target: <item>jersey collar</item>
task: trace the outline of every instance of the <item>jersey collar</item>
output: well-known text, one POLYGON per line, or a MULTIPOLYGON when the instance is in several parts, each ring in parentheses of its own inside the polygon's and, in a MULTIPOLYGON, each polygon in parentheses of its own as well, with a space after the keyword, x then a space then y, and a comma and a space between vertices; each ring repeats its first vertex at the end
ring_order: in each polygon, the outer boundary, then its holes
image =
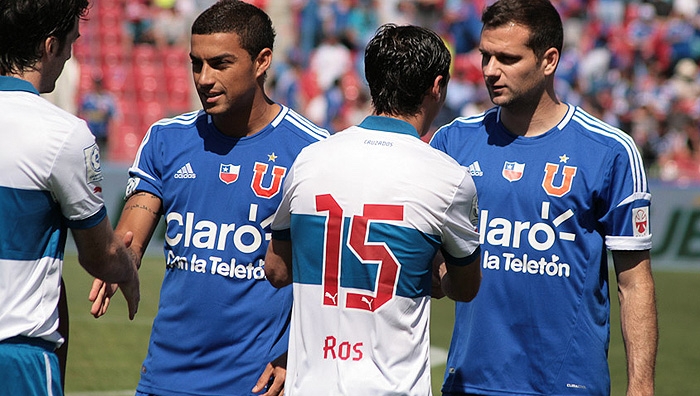
POLYGON ((0 91, 24 91, 32 93, 39 95, 39 93, 33 85, 27 81, 15 77, 5 76, 0 76, 0 91))
POLYGON ((394 118, 379 116, 368 116, 358 126, 367 129, 397 133, 406 134, 420 138, 415 128, 409 123, 405 121, 394 118))

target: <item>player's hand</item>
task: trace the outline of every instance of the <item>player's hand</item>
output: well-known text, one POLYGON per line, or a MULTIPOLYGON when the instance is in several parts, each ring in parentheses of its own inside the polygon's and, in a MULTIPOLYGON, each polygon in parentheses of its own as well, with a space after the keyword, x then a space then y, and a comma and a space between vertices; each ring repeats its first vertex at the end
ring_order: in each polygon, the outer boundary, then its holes
POLYGON ((94 280, 89 296, 89 300, 93 303, 91 307, 91 313, 96 319, 105 314, 109 306, 112 297, 120 287, 127 302, 130 321, 133 320, 138 309, 138 305, 140 300, 140 282, 138 276, 139 259, 135 253, 129 248, 133 240, 133 232, 129 231, 121 236, 124 243, 132 265, 133 277, 127 281, 117 284, 107 283, 99 279, 94 280))
POLYGON ((107 311, 112 297, 120 287, 127 302, 129 314, 129 319, 133 320, 137 312, 140 299, 140 283, 138 277, 130 281, 119 284, 108 283, 98 279, 94 280, 89 296, 89 300, 93 303, 91 307, 91 314, 96 318, 103 316, 107 311))
POLYGON ((138 309, 138 305, 140 301, 140 283, 138 274, 138 270, 140 261, 139 258, 133 250, 129 249, 133 241, 133 232, 127 231, 122 237, 128 253, 131 259, 131 263, 133 271, 133 278, 119 284, 119 287, 127 302, 129 315, 129 319, 133 320, 138 309))
POLYGON ((120 283, 119 286, 127 302, 129 317, 130 320, 133 320, 137 312, 140 299, 140 284, 137 272, 135 277, 129 281, 120 283))
POLYGON ((446 270, 445 264, 441 254, 438 253, 433 261, 431 297, 438 299, 445 297, 445 294, 442 288, 441 280, 446 270))
POLYGON ((111 298, 116 292, 118 288, 118 284, 107 283, 99 279, 94 279, 89 296, 89 301, 93 302, 90 312, 96 319, 102 316, 107 312, 111 298))
POLYGON ((286 377, 286 372, 287 354, 286 352, 276 359, 268 364, 252 390, 253 393, 264 391, 267 385, 267 392, 260 396, 284 396, 284 385, 286 377))

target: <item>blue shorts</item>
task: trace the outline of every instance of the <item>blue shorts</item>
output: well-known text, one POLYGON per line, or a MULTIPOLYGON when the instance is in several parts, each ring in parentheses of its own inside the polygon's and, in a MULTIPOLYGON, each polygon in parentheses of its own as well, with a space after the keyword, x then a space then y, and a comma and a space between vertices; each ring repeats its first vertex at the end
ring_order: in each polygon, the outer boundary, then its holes
POLYGON ((40 339, 17 336, 0 342, 0 395, 47 396, 63 396, 60 374, 60 369, 57 356, 54 352, 55 344, 40 339))

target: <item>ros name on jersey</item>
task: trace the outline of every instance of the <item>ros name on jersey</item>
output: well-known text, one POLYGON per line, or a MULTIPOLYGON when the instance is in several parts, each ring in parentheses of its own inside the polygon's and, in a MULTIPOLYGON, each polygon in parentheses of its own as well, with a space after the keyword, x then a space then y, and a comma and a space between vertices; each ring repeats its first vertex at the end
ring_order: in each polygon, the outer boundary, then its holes
POLYGON ((346 341, 338 342, 339 340, 334 336, 326 336, 323 351, 324 359, 330 359, 334 360, 338 359, 343 360, 348 360, 359 361, 365 356, 362 350, 363 344, 362 342, 353 343, 346 341))

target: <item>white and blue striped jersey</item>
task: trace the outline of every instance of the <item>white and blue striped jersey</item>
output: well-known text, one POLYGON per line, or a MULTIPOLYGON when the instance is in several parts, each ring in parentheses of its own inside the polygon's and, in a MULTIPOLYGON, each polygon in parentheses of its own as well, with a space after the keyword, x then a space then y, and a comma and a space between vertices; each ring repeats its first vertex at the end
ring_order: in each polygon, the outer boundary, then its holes
POLYGON ((523 395, 608 394, 610 385, 607 361, 610 304, 606 250, 644 250, 652 248, 649 216, 650 196, 640 155, 631 137, 593 117, 577 107, 570 106, 565 118, 553 129, 539 136, 527 138, 510 134, 499 120, 499 107, 477 116, 458 119, 437 131, 430 143, 469 168, 477 187, 480 207, 479 233, 481 238, 483 278, 478 296, 470 303, 457 303, 455 327, 449 354, 443 392, 523 395))
POLYGON ((143 364, 138 390, 145 393, 172 394, 248 395, 267 364, 286 350, 292 288, 274 289, 264 277, 263 261, 269 238, 271 220, 282 196, 282 182, 301 148, 330 135, 289 108, 282 106, 279 114, 271 123, 254 135, 240 138, 227 137, 217 130, 210 117, 203 110, 156 122, 147 132, 131 168, 127 194, 144 190, 162 198, 166 227, 164 249, 166 269, 161 291, 159 309, 154 321, 147 355, 143 364))
POLYGON ((93 227, 105 218, 106 214, 101 194, 100 182, 102 178, 98 149, 93 136, 83 121, 41 98, 35 88, 27 81, 0 75, 0 134, 2 142, 0 146, 0 250, 0 340, 18 336, 42 338, 60 345, 64 338, 57 332, 59 295, 67 228, 83 229, 93 227))
POLYGON ((285 181, 283 198, 272 225, 275 239, 291 239, 293 254, 293 308, 285 395, 408 395, 425 396, 431 394, 429 328, 432 259, 441 246, 447 260, 456 266, 471 263, 478 254, 479 245, 476 230, 476 191, 468 171, 452 159, 420 140, 414 128, 406 122, 390 118, 370 116, 361 123, 302 150, 285 181))

